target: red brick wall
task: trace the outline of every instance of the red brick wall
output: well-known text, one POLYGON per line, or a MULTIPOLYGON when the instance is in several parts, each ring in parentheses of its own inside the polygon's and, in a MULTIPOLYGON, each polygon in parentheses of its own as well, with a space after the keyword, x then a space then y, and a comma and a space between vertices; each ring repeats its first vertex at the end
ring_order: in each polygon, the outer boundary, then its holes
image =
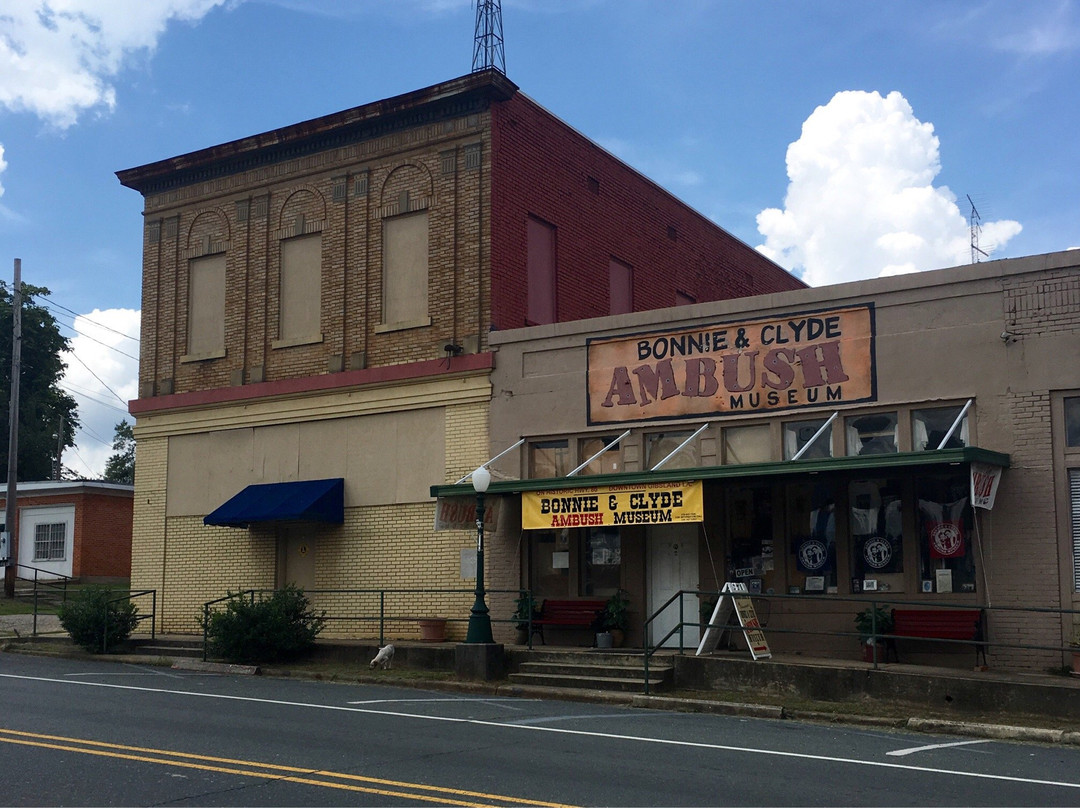
POLYGON ((700 302, 804 288, 799 280, 682 203, 519 93, 507 102, 493 104, 492 111, 492 303, 493 323, 499 330, 526 326, 526 223, 530 214, 557 226, 557 320, 564 321, 609 315, 608 268, 612 257, 634 268, 633 301, 635 311, 674 306, 678 290, 700 302))
POLYGON ((76 507, 73 576, 84 579, 101 578, 130 578, 132 537, 133 501, 132 496, 106 496, 84 495, 76 499, 76 507))

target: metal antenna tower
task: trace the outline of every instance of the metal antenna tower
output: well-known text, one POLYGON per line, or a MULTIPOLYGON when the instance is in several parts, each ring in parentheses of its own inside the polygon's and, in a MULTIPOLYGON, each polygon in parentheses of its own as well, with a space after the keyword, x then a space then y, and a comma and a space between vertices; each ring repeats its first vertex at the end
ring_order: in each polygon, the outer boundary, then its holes
POLYGON ((971 256, 971 263, 976 263, 980 261, 980 256, 989 257, 988 253, 980 248, 979 243, 979 236, 981 232, 981 218, 970 196, 966 195, 971 208, 971 212, 969 217, 971 256))
POLYGON ((505 75, 505 62, 501 8, 501 0, 476 0, 476 11, 475 37, 472 62, 472 72, 494 69, 505 75))

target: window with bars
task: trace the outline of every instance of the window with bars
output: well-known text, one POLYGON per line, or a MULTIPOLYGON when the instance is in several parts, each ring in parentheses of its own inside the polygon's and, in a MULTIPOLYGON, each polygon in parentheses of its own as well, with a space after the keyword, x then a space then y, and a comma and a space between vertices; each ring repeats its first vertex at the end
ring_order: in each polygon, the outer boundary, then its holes
POLYGON ((64 560, 66 553, 66 523, 40 523, 35 526, 34 549, 34 562, 64 560))

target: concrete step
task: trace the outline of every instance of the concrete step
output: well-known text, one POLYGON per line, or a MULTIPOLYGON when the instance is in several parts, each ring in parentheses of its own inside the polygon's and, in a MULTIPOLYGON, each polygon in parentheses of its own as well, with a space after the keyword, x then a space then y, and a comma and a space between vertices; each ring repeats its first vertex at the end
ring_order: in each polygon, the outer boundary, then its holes
POLYGON ((202 658, 203 649, 201 639, 159 637, 154 639, 144 638, 131 638, 128 643, 131 653, 139 655, 167 657, 202 658))
MULTIPOLYGON (((525 686, 535 686, 555 688, 640 693, 644 692, 644 674, 637 679, 620 677, 580 676, 570 676, 559 674, 527 673, 519 672, 508 675, 513 684, 525 686)), ((649 687, 651 691, 664 689, 668 684, 664 679, 650 676, 649 687)))
MULTIPOLYGON (((571 660, 558 661, 531 661, 522 663, 517 671, 508 676, 512 684, 625 692, 644 692, 644 667, 639 664, 604 665, 579 663, 571 660)), ((650 665, 649 676, 649 690, 662 689, 669 686, 673 676, 673 669, 670 665, 650 665)))

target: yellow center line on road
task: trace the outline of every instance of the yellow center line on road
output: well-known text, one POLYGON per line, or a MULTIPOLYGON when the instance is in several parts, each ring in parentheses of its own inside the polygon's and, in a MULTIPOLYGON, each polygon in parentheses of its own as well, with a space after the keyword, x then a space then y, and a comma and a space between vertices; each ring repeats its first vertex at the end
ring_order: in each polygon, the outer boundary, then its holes
POLYGON ((376 778, 352 774, 180 752, 12 730, 0 728, 0 742, 59 750, 119 759, 251 777, 270 778, 307 785, 451 805, 487 808, 496 805, 523 805, 541 808, 574 808, 563 804, 501 795, 376 778), (390 789, 407 789, 411 791, 396 791, 390 789))

